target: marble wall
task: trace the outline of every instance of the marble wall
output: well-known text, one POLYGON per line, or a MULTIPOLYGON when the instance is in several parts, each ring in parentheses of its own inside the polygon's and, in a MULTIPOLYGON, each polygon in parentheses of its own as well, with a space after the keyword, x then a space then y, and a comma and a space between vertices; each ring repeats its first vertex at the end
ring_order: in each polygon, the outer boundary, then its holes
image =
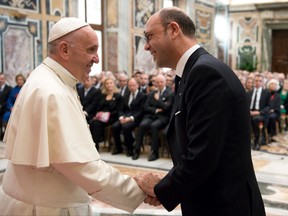
POLYGON ((49 30, 55 21, 59 20, 61 16, 67 16, 69 11, 69 1, 67 0, 0 0, 0 51, 1 55, 0 62, 0 71, 4 72, 6 75, 8 83, 13 86, 15 85, 15 76, 20 73, 26 75, 41 63, 46 56, 47 39, 49 30))
POLYGON ((272 57, 272 29, 288 29, 288 3, 270 3, 268 4, 259 4, 235 6, 229 8, 230 38, 228 52, 230 66, 235 69, 245 69, 249 68, 255 71, 271 71, 272 57))
MULTIPOLYGON (((186 11, 194 21, 197 29, 196 34, 199 43, 212 54, 229 65, 234 69, 243 68, 250 66, 254 69, 262 71, 271 69, 271 51, 272 29, 288 29, 288 3, 259 4, 236 6, 231 7, 216 4, 216 0, 179 0, 177 6, 186 11), (222 31, 222 35, 227 34, 227 40, 219 41, 215 36, 215 17, 220 14, 226 18, 229 32, 222 31)), ((0 0, 0 70, 7 74, 8 80, 13 86, 14 82, 14 76, 19 73, 26 74, 35 68, 47 56, 47 41, 49 30, 53 24, 63 16, 77 16, 77 6, 78 0, 0 0)), ((141 70, 149 72, 154 70, 155 64, 149 52, 144 50, 143 32, 145 23, 150 16, 162 7, 164 0, 105 0, 103 14, 103 70, 109 70, 113 71, 124 70, 131 74, 135 70, 141 70)))

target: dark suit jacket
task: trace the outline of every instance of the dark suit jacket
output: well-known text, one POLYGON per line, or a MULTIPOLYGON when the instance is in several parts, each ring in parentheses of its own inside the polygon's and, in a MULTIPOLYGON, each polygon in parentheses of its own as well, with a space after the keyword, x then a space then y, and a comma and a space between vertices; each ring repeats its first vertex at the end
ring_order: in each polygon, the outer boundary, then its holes
MULTIPOLYGON (((263 88, 261 94, 260 99, 259 110, 261 114, 261 115, 265 115, 269 112, 270 108, 270 92, 268 90, 264 89, 263 88)), ((249 108, 250 108, 251 103, 254 89, 251 91, 247 92, 249 108)))
POLYGON ((229 67, 206 52, 203 48, 198 48, 190 57, 186 64, 180 84, 177 91, 167 134, 168 143, 174 166, 169 172, 154 188, 155 194, 165 208, 169 211, 173 210, 180 202, 183 216, 250 216, 265 216, 263 203, 254 172, 251 156, 250 133, 250 118, 248 102, 245 90, 237 77, 229 67))
POLYGON ((0 92, 0 115, 2 116, 6 110, 6 102, 10 93, 12 88, 9 85, 5 84, 5 86, 3 90, 3 91, 0 92))
POLYGON ((93 87, 91 87, 89 91, 87 93, 86 98, 84 95, 84 88, 83 86, 78 89, 78 93, 80 98, 80 101, 83 107, 83 110, 87 112, 88 114, 88 119, 92 118, 96 113, 96 111, 100 103, 101 92, 100 90, 93 87))
POLYGON ((125 95, 123 98, 124 104, 123 109, 120 111, 119 116, 123 116, 127 117, 132 116, 134 117, 134 122, 138 125, 141 121, 144 114, 144 104, 146 100, 146 94, 139 91, 138 92, 135 98, 131 103, 130 106, 128 105, 129 101, 130 93, 125 95))
POLYGON ((280 96, 278 92, 275 92, 273 97, 271 94, 269 103, 270 109, 269 113, 270 113, 272 109, 274 113, 275 112, 280 118, 281 110, 281 100, 280 96))
POLYGON ((160 100, 155 100, 154 96, 157 91, 158 90, 151 91, 148 95, 145 103, 144 108, 145 113, 144 118, 150 118, 154 119, 158 118, 166 124, 168 123, 171 115, 171 112, 174 100, 174 96, 171 90, 167 88, 166 88, 164 92, 161 95, 159 99, 160 100), (163 112, 156 113, 156 109, 160 109, 159 108, 163 109, 163 112))
POLYGON ((122 96, 121 92, 121 88, 118 89, 120 89, 119 93, 120 93, 122 97, 124 97, 128 95, 129 95, 130 92, 128 87, 126 84, 124 91, 124 95, 122 96))

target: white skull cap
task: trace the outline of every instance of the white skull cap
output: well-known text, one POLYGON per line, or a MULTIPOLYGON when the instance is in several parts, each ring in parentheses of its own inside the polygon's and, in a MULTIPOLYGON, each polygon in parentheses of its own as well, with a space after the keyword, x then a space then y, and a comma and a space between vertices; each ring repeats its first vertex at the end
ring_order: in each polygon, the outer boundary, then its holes
POLYGON ((48 42, 54 41, 55 40, 69 33, 85 26, 88 26, 89 24, 77 18, 73 17, 64 17, 66 18, 62 18, 57 22, 53 25, 49 33, 48 42))

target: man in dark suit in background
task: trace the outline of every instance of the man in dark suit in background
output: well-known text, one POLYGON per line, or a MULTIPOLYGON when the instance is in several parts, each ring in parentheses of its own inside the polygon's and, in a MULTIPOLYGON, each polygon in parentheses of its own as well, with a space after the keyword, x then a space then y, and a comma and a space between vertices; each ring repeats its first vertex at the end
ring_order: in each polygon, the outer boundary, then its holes
POLYGON ((140 76, 139 91, 147 94, 147 89, 149 81, 149 75, 147 73, 143 72, 140 76))
POLYGON ((167 134, 168 143, 173 163, 173 167, 163 179, 150 173, 139 175, 136 179, 141 188, 151 196, 146 198, 145 202, 149 202, 151 198, 156 197, 169 212, 181 203, 182 216, 264 216, 265 212, 263 203, 254 172, 251 156, 250 141, 250 132, 251 128, 248 99, 245 90, 237 77, 229 67, 215 58, 198 45, 195 35, 195 26, 191 18, 178 8, 173 7, 163 9, 151 16, 146 25, 145 30, 146 43, 145 47, 153 56, 158 67, 168 67, 176 70, 175 100, 167 134))
POLYGON ((0 137, 2 141, 4 134, 2 122, 2 117, 5 111, 6 107, 6 102, 12 88, 8 85, 6 83, 6 79, 4 73, 1 72, 0 75, 0 137))
POLYGON ((100 101, 100 99, 101 91, 93 86, 93 81, 90 76, 89 79, 84 82, 82 86, 77 89, 81 104, 82 104, 84 113, 86 117, 87 122, 91 121, 90 120, 95 114, 100 101))
POLYGON ((120 93, 122 97, 129 95, 129 89, 127 85, 128 77, 125 73, 121 72, 123 73, 120 73, 117 79, 118 89, 119 87, 119 93, 120 93))
POLYGON ((132 156, 133 148, 132 148, 134 140, 133 133, 134 129, 138 126, 142 119, 144 112, 143 107, 146 99, 146 95, 138 90, 139 86, 138 82, 132 77, 128 82, 128 88, 130 93, 125 95, 123 99, 124 101, 124 105, 123 109, 119 112, 119 120, 115 122, 112 126, 112 133, 114 138, 115 144, 115 148, 112 153, 113 155, 122 153, 123 151, 120 135, 122 130, 124 137, 124 142, 127 148, 127 156, 132 156))
POLYGON ((135 160, 139 158, 141 146, 143 145, 143 140, 146 132, 150 129, 151 135, 151 152, 148 158, 148 161, 153 161, 159 158, 158 148, 159 150, 159 131, 164 128, 169 122, 170 117, 174 99, 174 96, 170 88, 166 88, 166 78, 162 75, 157 75, 156 80, 157 85, 158 89, 153 91, 148 94, 144 107, 145 114, 138 128, 138 131, 136 137, 136 143, 132 159, 135 160))
POLYGON ((264 79, 262 75, 259 74, 255 76, 254 81, 254 89, 251 91, 247 92, 248 99, 250 107, 251 122, 254 135, 254 147, 252 147, 256 150, 260 150, 260 145, 266 145, 265 130, 267 128, 268 122, 268 115, 270 108, 270 93, 267 89, 263 89, 263 79, 264 79), (260 141, 259 139, 260 137, 260 133, 259 122, 262 122, 263 127, 261 132, 262 136, 260 141))

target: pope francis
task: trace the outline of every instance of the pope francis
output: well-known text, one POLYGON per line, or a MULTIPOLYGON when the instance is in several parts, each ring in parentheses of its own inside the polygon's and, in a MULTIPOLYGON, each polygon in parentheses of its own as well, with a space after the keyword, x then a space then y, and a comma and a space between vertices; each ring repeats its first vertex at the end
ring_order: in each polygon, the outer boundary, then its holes
POLYGON ((86 23, 76 18, 61 18, 51 29, 48 40, 48 57, 30 75, 18 96, 7 127, 4 140, 7 146, 6 157, 9 161, 0 190, 0 215, 92 215, 90 202, 92 197, 125 211, 132 212, 142 203, 146 196, 139 187, 132 177, 121 174, 111 166, 102 161, 95 147, 80 104, 75 87, 78 81, 83 81, 88 78, 92 65, 100 61, 97 52, 99 44, 97 36, 93 29, 86 23))

